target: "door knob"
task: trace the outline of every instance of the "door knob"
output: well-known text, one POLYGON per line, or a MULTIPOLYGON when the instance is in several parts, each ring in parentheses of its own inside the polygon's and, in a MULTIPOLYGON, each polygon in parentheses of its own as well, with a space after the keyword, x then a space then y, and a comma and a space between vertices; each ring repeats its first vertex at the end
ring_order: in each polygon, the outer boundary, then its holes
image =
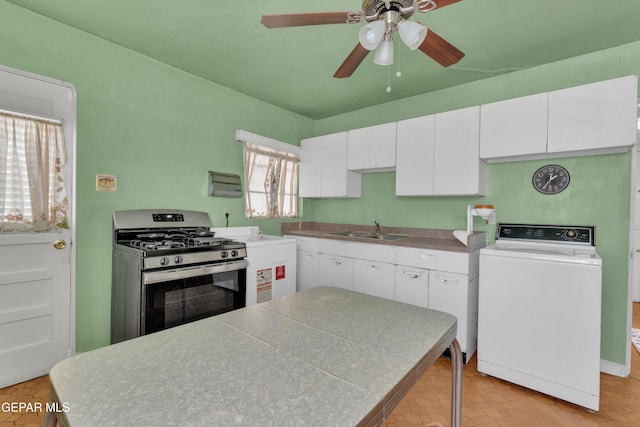
POLYGON ((59 249, 64 249, 66 246, 66 241, 64 240, 56 240, 53 244, 54 248, 59 249))

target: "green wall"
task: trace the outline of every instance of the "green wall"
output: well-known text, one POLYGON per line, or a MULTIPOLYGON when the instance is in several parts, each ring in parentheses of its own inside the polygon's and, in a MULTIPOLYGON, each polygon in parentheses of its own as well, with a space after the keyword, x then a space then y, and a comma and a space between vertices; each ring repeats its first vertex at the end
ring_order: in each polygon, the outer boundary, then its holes
MULTIPOLYGON (((636 43, 598 53, 349 113, 315 122, 232 91, 110 43, 62 25, 5 2, 0 2, 0 64, 74 83, 78 92, 76 329, 77 351, 85 351, 109 344, 111 253, 111 214, 114 210, 151 207, 186 207, 209 212, 215 226, 224 224, 223 208, 230 208, 232 225, 245 225, 243 199, 210 198, 206 194, 208 169, 242 174, 241 145, 233 139, 235 129, 243 129, 297 145, 300 138, 428 114, 636 73, 640 68, 640 44, 636 43), (96 173, 117 174, 119 190, 113 194, 95 192, 96 173)), ((456 229, 465 228, 465 205, 485 201, 495 204, 499 222, 574 223, 596 225, 598 249, 604 260, 602 357, 613 362, 624 364, 627 303, 627 266, 631 154, 623 154, 497 164, 488 166, 488 193, 486 197, 394 197, 394 173, 368 174, 363 179, 363 198, 356 200, 303 200, 304 220, 371 224, 376 219, 387 225, 456 229), (567 191, 555 196, 541 196, 531 189, 530 176, 538 166, 553 161, 566 166, 573 176, 567 191)), ((253 221, 268 233, 278 233, 279 221, 253 221)), ((475 227, 492 233, 494 228, 477 222, 475 227)))
MULTIPOLYGON (((42 17, 5 2, 0 2, 0 64, 70 82, 76 87, 78 96, 77 149, 76 326, 76 350, 80 352, 110 344, 111 251, 111 216, 113 211, 123 209, 176 207, 208 211, 215 226, 224 226, 223 208, 230 208, 230 225, 246 225, 243 199, 216 198, 207 196, 208 170, 242 174, 242 146, 234 138, 235 129, 242 129, 298 145, 299 139, 314 132, 314 121, 235 92, 113 44, 42 17), (115 174, 118 178, 118 191, 113 193, 95 192, 95 176, 99 173, 115 174)), ((269 233, 279 233, 280 227, 278 221, 252 221, 269 233)))
MULTIPOLYGON (((624 365, 626 356, 626 336, 628 297, 628 274, 631 166, 631 153, 490 164, 487 169, 487 195, 483 197, 394 197, 394 173, 368 174, 363 178, 363 198, 356 200, 314 200, 305 204, 315 221, 340 223, 344 222, 370 224, 377 219, 384 225, 452 229, 466 228, 465 210, 466 204, 489 203, 496 205, 497 222, 595 225, 598 252, 603 259, 602 323, 601 358, 624 365), (571 172, 571 184, 567 190, 557 195, 541 195, 532 188, 531 176, 538 167, 549 163, 560 163, 571 172)), ((539 67, 521 71, 324 119, 317 122, 317 135, 382 123, 568 87, 634 74, 640 72, 640 42, 539 67)), ((496 227, 486 226, 477 218, 475 230, 486 230, 492 239, 496 227)))

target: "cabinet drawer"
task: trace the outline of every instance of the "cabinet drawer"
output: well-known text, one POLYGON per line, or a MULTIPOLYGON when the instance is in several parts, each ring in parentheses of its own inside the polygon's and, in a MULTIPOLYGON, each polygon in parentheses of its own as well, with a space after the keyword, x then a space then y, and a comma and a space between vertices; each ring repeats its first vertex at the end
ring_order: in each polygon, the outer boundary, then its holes
POLYGON ((284 237, 292 238, 296 240, 297 250, 307 251, 314 252, 319 252, 320 244, 320 239, 311 237, 305 237, 288 235, 284 235, 284 237))
POLYGON ((394 263, 395 259, 395 247, 388 245, 372 243, 369 244, 365 243, 352 242, 328 239, 320 239, 320 253, 332 254, 354 258, 364 259, 381 262, 394 263))
POLYGON ((469 254, 465 253, 443 251, 424 249, 409 248, 403 247, 396 247, 396 264, 416 267, 434 270, 440 270, 463 274, 469 274, 469 254))

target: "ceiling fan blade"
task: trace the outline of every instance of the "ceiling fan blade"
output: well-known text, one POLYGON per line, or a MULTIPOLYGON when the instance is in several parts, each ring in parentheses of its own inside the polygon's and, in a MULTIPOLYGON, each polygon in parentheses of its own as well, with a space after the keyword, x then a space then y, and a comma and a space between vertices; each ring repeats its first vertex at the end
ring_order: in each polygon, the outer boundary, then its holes
POLYGON ((436 9, 439 8, 441 8, 460 1, 462 0, 434 0, 434 1, 436 4, 436 9))
POLYGON ((338 69, 332 77, 339 78, 343 78, 350 77, 353 73, 366 57, 370 51, 363 47, 359 42, 338 69))
POLYGON ((466 55, 442 38, 430 29, 429 28, 426 38, 418 48, 424 53, 446 68, 456 63, 466 55))
POLYGON ((292 14, 268 15, 263 15, 261 21, 264 26, 268 28, 277 28, 314 25, 333 24, 338 24, 347 23, 353 12, 329 12, 325 13, 314 13, 292 14))

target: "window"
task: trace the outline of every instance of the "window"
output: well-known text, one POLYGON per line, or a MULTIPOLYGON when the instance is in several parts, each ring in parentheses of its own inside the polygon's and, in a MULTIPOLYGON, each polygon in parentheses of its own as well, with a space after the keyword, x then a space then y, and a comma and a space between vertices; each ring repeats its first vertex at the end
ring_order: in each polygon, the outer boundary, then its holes
POLYGON ((43 231, 60 228, 68 228, 67 215, 67 201, 61 168, 65 161, 65 145, 62 124, 0 112, 0 230, 5 231, 43 231))
POLYGON ((286 151, 262 145, 251 143, 244 141, 245 192, 246 206, 245 213, 247 218, 293 218, 298 216, 298 177, 299 155, 295 152, 286 151))

